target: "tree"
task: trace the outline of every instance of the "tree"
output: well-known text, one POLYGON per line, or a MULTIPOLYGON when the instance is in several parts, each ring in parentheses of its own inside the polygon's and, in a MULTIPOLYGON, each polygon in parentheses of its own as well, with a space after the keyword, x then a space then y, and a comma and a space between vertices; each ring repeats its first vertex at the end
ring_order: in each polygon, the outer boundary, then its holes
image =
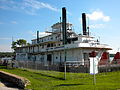
POLYGON ((27 43, 28 47, 30 44, 31 43, 27 43))
POLYGON ((15 53, 11 52, 0 52, 0 58, 5 57, 10 57, 15 56, 15 53))
POLYGON ((17 46, 17 42, 13 41, 12 43, 12 47, 11 48, 15 50, 17 46))
POLYGON ((14 41, 12 43, 12 47, 11 48, 15 50, 17 47, 17 45, 22 46, 29 45, 31 44, 27 43, 27 41, 23 39, 18 39, 20 40, 14 41))
POLYGON ((17 39, 17 43, 20 47, 21 46, 27 45, 27 41, 23 39, 19 39, 18 41, 17 39))

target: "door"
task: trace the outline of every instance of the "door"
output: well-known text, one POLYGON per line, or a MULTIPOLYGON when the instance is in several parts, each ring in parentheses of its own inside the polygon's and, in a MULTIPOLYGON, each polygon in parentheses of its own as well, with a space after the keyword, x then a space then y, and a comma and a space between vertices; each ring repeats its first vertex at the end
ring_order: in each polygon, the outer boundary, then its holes
POLYGON ((48 54, 47 57, 48 64, 51 65, 52 63, 52 55, 50 54, 48 54))

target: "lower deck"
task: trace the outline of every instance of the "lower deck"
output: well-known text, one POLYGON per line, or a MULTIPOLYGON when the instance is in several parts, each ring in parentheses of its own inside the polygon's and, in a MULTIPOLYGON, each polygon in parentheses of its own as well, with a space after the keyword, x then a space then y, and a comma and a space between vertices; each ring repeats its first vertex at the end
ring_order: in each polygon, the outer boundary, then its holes
MULTIPOLYGON (((19 60, 32 61, 38 61, 45 65, 45 66, 50 65, 60 64, 65 62, 65 61, 71 62, 76 61, 74 62, 78 61, 76 62, 82 62, 79 64, 84 65, 88 64, 85 62, 87 62, 91 59, 90 58, 89 54, 94 50, 92 49, 87 49, 73 48, 75 49, 70 49, 55 51, 48 52, 34 53, 16 53, 16 60, 21 61, 19 60), (65 59, 66 57, 66 60, 65 59)), ((105 51, 107 50, 99 49, 94 49, 95 52, 96 50, 97 56, 95 58, 99 61, 101 56, 104 51, 105 51)))

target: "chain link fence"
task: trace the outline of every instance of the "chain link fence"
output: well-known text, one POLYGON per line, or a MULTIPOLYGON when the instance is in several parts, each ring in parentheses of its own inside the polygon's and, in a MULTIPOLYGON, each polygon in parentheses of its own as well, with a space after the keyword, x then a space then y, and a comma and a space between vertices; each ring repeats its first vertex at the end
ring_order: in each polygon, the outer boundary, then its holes
MULTIPOLYGON (((22 61, 17 61, 18 67, 21 68, 25 68, 39 70, 50 70, 64 72, 64 63, 56 64, 51 64, 53 65, 47 64, 45 66, 45 64, 38 61, 27 61, 23 60, 25 61, 20 60, 22 61)), ((67 72, 71 72, 74 73, 72 72, 77 73, 81 73, 79 72, 84 73, 89 73, 89 67, 90 69, 89 61, 82 62, 78 61, 67 61, 66 64, 66 68, 67 72)))
MULTIPOLYGON (((65 67, 64 63, 49 64, 49 62, 46 64, 39 61, 33 61, 21 60, 17 61, 15 60, 5 61, 1 61, 0 59, 0 65, 4 65, 10 67, 15 67, 24 68, 38 70, 48 70, 57 71, 64 72, 64 65, 65 67)), ((66 61, 66 70, 67 72, 76 73, 90 73, 90 61, 88 60, 83 62, 81 61, 66 61)), ((98 63, 98 71, 99 73, 106 72, 119 71, 120 69, 120 60, 114 60, 112 61, 108 60, 104 60, 99 62, 98 63)))

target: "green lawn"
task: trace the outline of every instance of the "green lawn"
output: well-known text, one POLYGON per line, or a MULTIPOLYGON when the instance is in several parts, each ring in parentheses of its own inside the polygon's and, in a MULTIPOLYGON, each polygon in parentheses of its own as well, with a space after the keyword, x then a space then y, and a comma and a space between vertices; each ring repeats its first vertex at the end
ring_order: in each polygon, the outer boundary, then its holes
POLYGON ((37 71, 22 69, 5 69, 1 68, 0 70, 8 72, 21 76, 25 77, 30 80, 31 84, 32 85, 27 86, 26 88, 34 90, 120 90, 120 71, 115 72, 101 73, 97 74, 96 77, 96 85, 93 85, 93 75, 92 75, 85 73, 67 73, 67 80, 63 80, 64 74, 63 72, 49 71, 37 71))

